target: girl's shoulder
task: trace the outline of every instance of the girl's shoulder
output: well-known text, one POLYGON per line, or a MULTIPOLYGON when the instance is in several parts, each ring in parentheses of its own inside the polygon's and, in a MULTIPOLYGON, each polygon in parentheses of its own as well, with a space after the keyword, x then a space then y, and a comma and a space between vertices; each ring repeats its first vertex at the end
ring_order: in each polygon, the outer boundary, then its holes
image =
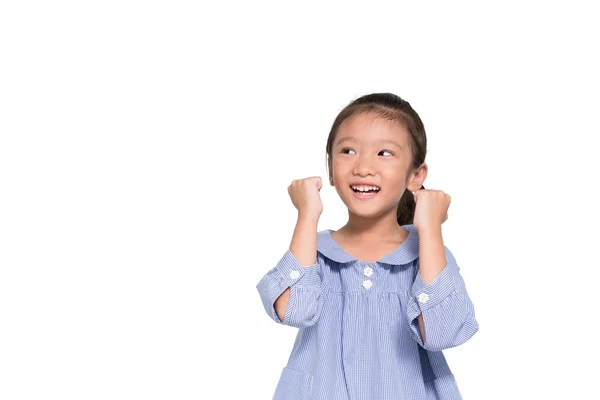
POLYGON ((332 229, 325 229, 317 232, 317 251, 321 257, 323 263, 328 263, 328 261, 334 261, 340 263, 344 263, 353 261, 354 259, 344 252, 339 245, 332 236, 332 233, 336 231, 332 229))

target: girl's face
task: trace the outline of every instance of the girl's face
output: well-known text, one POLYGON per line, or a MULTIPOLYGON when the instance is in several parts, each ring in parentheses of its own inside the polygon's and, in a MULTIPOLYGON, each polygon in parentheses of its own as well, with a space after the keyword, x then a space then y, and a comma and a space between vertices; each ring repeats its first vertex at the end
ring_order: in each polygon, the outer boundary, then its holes
POLYGON ((341 199, 352 213, 361 216, 377 216, 397 209, 399 201, 406 189, 407 172, 411 162, 408 133, 400 124, 382 118, 372 113, 361 113, 349 120, 345 120, 340 126, 333 144, 330 168, 333 184, 341 199), (354 190, 352 186, 361 184, 374 185, 380 189, 374 194, 361 195, 354 190))

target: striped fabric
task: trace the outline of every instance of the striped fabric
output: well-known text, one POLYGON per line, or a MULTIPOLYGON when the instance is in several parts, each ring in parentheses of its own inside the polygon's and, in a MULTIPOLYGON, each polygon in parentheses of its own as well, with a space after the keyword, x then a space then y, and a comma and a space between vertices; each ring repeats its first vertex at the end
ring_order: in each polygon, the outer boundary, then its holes
POLYGON ((453 400, 462 399, 456 382, 441 350, 461 345, 472 337, 479 328, 472 304, 453 254, 445 247, 447 265, 431 284, 426 285, 419 273, 419 242, 417 229, 412 224, 403 226, 409 233, 407 239, 392 253, 372 264, 354 259, 341 248, 331 235, 335 231, 328 229, 317 233, 317 262, 309 266, 301 266, 290 251, 286 251, 278 264, 264 275, 256 286, 266 312, 277 323, 298 328, 296 339, 287 364, 282 371, 274 392, 273 400, 453 400), (282 322, 275 313, 274 302, 287 287, 291 287, 289 303, 282 322), (425 324, 426 342, 423 343, 417 318, 422 312, 425 324))

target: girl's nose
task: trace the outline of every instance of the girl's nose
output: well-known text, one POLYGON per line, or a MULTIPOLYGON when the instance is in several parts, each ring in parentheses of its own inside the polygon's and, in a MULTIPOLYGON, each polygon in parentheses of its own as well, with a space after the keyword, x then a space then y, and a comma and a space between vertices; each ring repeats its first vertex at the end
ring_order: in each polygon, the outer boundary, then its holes
POLYGON ((353 172, 355 174, 363 176, 364 175, 373 174, 374 170, 374 169, 373 165, 371 161, 363 158, 356 163, 353 172))

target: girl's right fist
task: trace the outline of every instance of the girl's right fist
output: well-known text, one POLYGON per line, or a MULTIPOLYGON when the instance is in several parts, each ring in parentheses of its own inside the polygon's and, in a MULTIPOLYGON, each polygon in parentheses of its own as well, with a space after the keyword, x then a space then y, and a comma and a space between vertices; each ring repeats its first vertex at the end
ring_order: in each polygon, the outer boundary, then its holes
POLYGON ((300 213, 312 215, 319 217, 323 210, 323 206, 321 200, 319 192, 322 187, 321 177, 310 177, 297 180, 293 180, 290 186, 288 186, 288 192, 293 203, 300 213))

